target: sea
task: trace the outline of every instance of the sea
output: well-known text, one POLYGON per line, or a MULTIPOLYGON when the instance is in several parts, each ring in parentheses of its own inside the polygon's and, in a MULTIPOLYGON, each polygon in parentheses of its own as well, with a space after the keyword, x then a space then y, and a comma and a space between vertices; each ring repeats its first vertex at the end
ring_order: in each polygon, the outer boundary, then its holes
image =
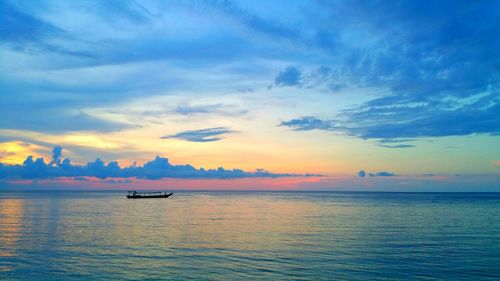
POLYGON ((500 280, 500 193, 387 193, 365 192, 300 192, 174 191, 174 195, 167 199, 126 200, 124 191, 0 191, 0 280, 500 280))

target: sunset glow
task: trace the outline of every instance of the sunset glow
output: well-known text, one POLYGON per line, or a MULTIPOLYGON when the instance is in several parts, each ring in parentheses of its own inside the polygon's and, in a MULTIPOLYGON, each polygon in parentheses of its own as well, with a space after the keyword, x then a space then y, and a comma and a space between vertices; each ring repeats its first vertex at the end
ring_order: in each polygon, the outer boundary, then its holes
MULTIPOLYGON (((22 165, 29 155, 51 163, 53 147, 62 146, 63 161, 67 157, 75 166, 101 159, 105 165, 114 161, 122 168, 144 164, 159 156, 177 165, 190 165, 197 169, 241 169, 247 172, 263 169, 275 174, 322 175, 317 180, 342 178, 356 188, 382 179, 394 186, 409 178, 434 181, 439 190, 440 178, 457 178, 456 190, 476 188, 471 179, 489 183, 485 190, 498 189, 500 176, 500 145, 499 136, 500 110, 497 40, 490 37, 498 26, 497 16, 488 3, 458 4, 451 8, 435 4, 432 13, 392 4, 377 6, 346 2, 325 3, 294 1, 285 5, 273 5, 250 1, 222 2, 120 2, 108 5, 98 2, 16 2, 2 1, 2 25, 10 28, 1 31, 0 60, 1 121, 0 162, 6 165, 22 165), (383 178, 369 177, 381 172, 387 172, 383 178), (367 177, 359 178, 359 171, 366 171, 367 177)), ((269 188, 290 183, 290 188, 310 188, 309 181, 289 178, 271 179, 248 178, 224 181, 199 180, 188 184, 174 183, 180 188, 220 189, 239 188, 269 188)), ((25 173, 18 179, 4 172, 1 177, 4 182, 47 180, 62 182, 55 178, 29 176, 25 173)), ((83 184, 68 178, 64 180, 69 186, 83 184)), ((329 180, 335 190, 339 181, 329 180)))

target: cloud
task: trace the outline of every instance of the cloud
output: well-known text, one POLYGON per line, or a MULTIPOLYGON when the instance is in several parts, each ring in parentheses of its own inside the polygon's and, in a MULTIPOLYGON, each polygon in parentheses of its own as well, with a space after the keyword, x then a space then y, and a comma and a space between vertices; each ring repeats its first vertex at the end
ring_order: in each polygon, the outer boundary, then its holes
POLYGON ((273 84, 276 86, 292 86, 298 88, 304 88, 308 89, 313 88, 322 88, 323 91, 330 92, 336 92, 348 86, 341 80, 334 76, 335 73, 332 67, 321 65, 321 66, 306 70, 302 70, 296 67, 289 67, 281 71, 275 79, 273 84))
MULTIPOLYGON (((212 1, 165 3, 161 1, 85 2, 32 1, 20 4, 15 1, 0 1, 0 54, 2 58, 0 92, 4 93, 0 107, 2 113, 1 128, 64 132, 74 130, 112 131, 122 126, 114 122, 74 116, 80 108, 104 107, 159 94, 185 91, 203 93, 207 88, 206 83, 214 78, 210 74, 231 62, 239 67, 217 72, 219 90, 232 81, 231 89, 250 87, 259 93, 257 80, 270 81, 277 87, 294 86, 306 91, 310 87, 321 87, 331 91, 339 91, 344 88, 375 89, 376 95, 365 95, 359 99, 369 101, 354 105, 338 114, 333 111, 330 120, 347 134, 367 139, 415 138, 477 134, 499 135, 500 109, 499 45, 498 38, 500 5, 494 1, 439 1, 424 4, 416 0, 380 4, 354 1, 318 1, 307 4, 306 13, 302 2, 289 2, 268 6, 252 1, 237 4, 230 1, 212 1), (264 62, 266 66, 259 77, 240 75, 261 69, 251 65, 250 61, 264 62), (273 70, 276 60, 291 65, 275 76, 273 70), (174 73, 165 64, 174 64, 184 71, 174 73), (156 62, 163 67, 152 67, 150 62, 156 62), (60 120, 69 120, 60 126, 56 125, 60 120)), ((202 108, 180 108, 186 114, 201 114, 202 108)), ((328 125, 316 128, 330 130, 328 125)), ((406 148, 394 144, 391 148, 406 148)))
POLYGON ((22 11, 7 1, 0 1, 0 10, 3 16, 0 19, 0 37, 2 44, 14 50, 20 50, 25 52, 34 54, 38 51, 60 54, 66 56, 72 56, 84 58, 91 57, 91 54, 83 50, 71 50, 53 42, 57 40, 67 40, 72 37, 64 30, 54 25, 39 18, 22 11))
POLYGON ((55 165, 59 166, 61 165, 62 147, 60 146, 55 146, 52 151, 52 159, 49 165, 55 165))
POLYGON ((72 164, 70 159, 65 159, 61 161, 62 157, 62 148, 58 146, 53 149, 53 160, 46 164, 43 158, 34 159, 33 156, 28 156, 22 165, 9 165, 0 163, 0 178, 13 179, 23 178, 28 179, 40 179, 64 177, 71 177, 78 181, 85 181, 85 177, 94 177, 102 179, 111 178, 138 178, 151 179, 174 178, 180 178, 223 179, 245 178, 262 177, 280 177, 303 176, 318 176, 320 175, 307 174, 303 175, 295 174, 277 174, 269 172, 263 169, 258 169, 253 172, 246 172, 240 169, 227 170, 222 167, 215 169, 197 169, 190 165, 174 165, 170 163, 168 159, 158 156, 153 160, 146 163, 142 166, 133 165, 122 168, 115 160, 107 163, 99 159, 84 165, 76 165, 72 164))
POLYGON ((405 144, 391 145, 387 145, 379 144, 380 147, 387 148, 412 148, 416 146, 414 145, 405 144))
POLYGON ((377 141, 379 147, 390 148, 411 148, 416 147, 415 145, 411 144, 406 144, 404 143, 416 141, 414 140, 416 139, 408 139, 397 138, 393 139, 381 139, 377 140, 377 141))
POLYGON ((4 16, 2 16, 0 20, 2 28, 0 28, 0 36, 4 42, 16 42, 20 43, 23 42, 27 43, 35 41, 40 41, 50 36, 55 36, 64 34, 65 32, 59 28, 56 27, 51 24, 18 10, 7 1, 0 1, 0 8, 4 16))
POLYGON ((395 174, 390 172, 384 171, 380 171, 382 172, 373 173, 369 173, 369 176, 372 177, 392 177, 397 175, 395 174))
MULTIPOLYGON (((500 127, 495 124, 500 124, 500 103, 490 100, 491 96, 489 96, 474 108, 464 108, 457 110, 453 113, 443 112, 431 107, 405 108, 394 109, 392 104, 385 109, 373 107, 362 112, 349 111, 339 114, 337 118, 327 119, 322 119, 312 116, 303 117, 281 122, 279 126, 287 126, 296 131, 316 129, 320 130, 335 131, 365 139, 376 139, 380 147, 389 148, 411 148, 416 146, 412 144, 401 144, 389 145, 385 143, 394 143, 412 141, 422 138, 431 137, 462 136, 481 133, 495 136, 500 134, 500 127), (409 141, 404 138, 411 138, 409 141)), ((500 96, 494 99, 500 101, 500 96)))
POLYGON ((215 9, 215 11, 224 14, 243 26, 252 31, 278 39, 284 39, 301 43, 302 37, 299 31, 292 27, 281 24, 277 21, 272 19, 267 19, 247 9, 246 9, 231 1, 206 1, 206 5, 215 9))
POLYGON ((238 88, 237 91, 241 93, 252 93, 256 91, 253 88, 249 87, 245 87, 243 88, 238 88))
POLYGON ((360 170, 357 174, 357 176, 363 178, 367 175, 370 177, 391 177, 398 176, 395 174, 387 171, 383 171, 375 173, 368 173, 363 170, 360 170))
MULTIPOLYGON (((498 135, 500 130, 500 77, 497 70, 499 61, 498 51, 500 46, 496 35, 500 29, 500 22, 496 19, 500 9, 499 3, 456 1, 451 6, 446 1, 423 6, 420 1, 407 1, 403 3, 367 4, 361 0, 335 3, 319 2, 323 13, 316 12, 317 18, 316 23, 336 28, 321 31, 319 38, 332 38, 331 43, 327 40, 312 42, 313 46, 325 49, 336 56, 325 71, 312 70, 302 75, 304 81, 316 80, 312 85, 337 88, 346 85, 364 89, 380 89, 378 96, 343 111, 333 119, 337 125, 344 127, 347 134, 366 139, 460 136, 475 134, 498 135), (315 77, 314 73, 325 73, 315 77)), ((392 148, 405 148, 400 145, 392 148)))
POLYGON ((452 109, 453 105, 451 103, 447 105, 443 102, 431 104, 430 100, 421 97, 413 98, 403 102, 404 97, 398 96, 374 100, 358 108, 343 113, 343 126, 349 134, 368 139, 375 138, 410 138, 429 137, 462 136, 477 133, 496 135, 500 134, 500 129, 496 124, 500 123, 500 96, 489 93, 470 104, 464 105, 458 105, 458 108, 452 109))
MULTIPOLYGON (((345 111, 330 120, 324 120, 311 116, 282 122, 282 125, 299 123, 302 118, 307 126, 307 120, 313 120, 317 124, 337 124, 337 131, 341 131, 348 135, 353 135, 365 139, 374 139, 397 140, 401 138, 410 138, 414 139, 428 137, 462 136, 476 134, 500 135, 500 127, 496 125, 500 123, 500 95, 493 90, 480 96, 475 96, 469 104, 456 105, 454 109, 452 104, 445 105, 443 101, 439 103, 427 101, 421 98, 411 98, 407 101, 401 102, 405 97, 401 95, 376 99, 356 108, 345 111)), ((389 148, 406 148, 413 147, 413 145, 380 145, 389 148)), ((316 126, 315 129, 326 130, 332 130, 331 126, 316 126)), ((288 126, 296 130, 295 126, 288 126)))
POLYGON ((106 1, 102 2, 95 2, 95 6, 89 6, 89 8, 100 14, 101 18, 105 20, 114 20, 117 18, 125 18, 135 24, 141 24, 148 23, 154 16, 146 7, 142 5, 137 1, 129 0, 131 1, 109 2, 106 1))
POLYGON ((277 87, 292 86, 296 86, 300 84, 301 78, 301 72, 298 68, 289 66, 278 74, 274 81, 274 85, 279 86, 277 87))
POLYGON ((201 114, 205 114, 229 116, 239 116, 247 113, 248 111, 243 109, 239 109, 235 106, 226 105, 220 104, 196 105, 182 104, 175 108, 174 112, 183 115, 187 115, 189 116, 201 114))
POLYGON ((219 110, 221 106, 220 104, 217 104, 213 105, 198 106, 184 105, 178 105, 174 112, 184 115, 186 115, 203 114, 212 112, 216 110, 219 110))
POLYGON ((192 142, 209 142, 218 141, 223 139, 222 135, 234 133, 237 132, 225 127, 217 127, 215 128, 209 128, 197 130, 191 130, 180 132, 176 134, 163 136, 160 138, 167 139, 174 138, 181 139, 192 142))
POLYGON ((26 112, 20 113, 13 107, 6 108, 0 103, 0 109, 4 117, 0 122, 0 128, 7 129, 11 129, 37 131, 55 133, 77 131, 89 131, 106 132, 119 131, 124 129, 136 127, 135 125, 126 123, 103 119, 96 117, 84 112, 74 113, 69 113, 63 110, 59 111, 59 109, 51 110, 44 110, 35 108, 26 112))
POLYGON ((333 121, 329 120, 322 120, 312 116, 307 116, 296 119, 294 119, 287 121, 283 121, 278 125, 288 127, 296 131, 305 131, 318 129, 319 130, 331 130, 335 129, 333 121))
MULTIPOLYGON (((85 2, 77 3, 40 1, 20 4, 14 1, 0 1, 0 8, 3 15, 0 19, 0 55, 2 62, 0 92, 4 93, 0 107, 3 117, 0 123, 0 128, 50 132, 60 132, 84 130, 111 131, 123 129, 127 124, 76 114, 80 109, 104 108, 142 97, 168 93, 174 88, 179 91, 188 90, 195 92, 203 86, 203 90, 220 82, 227 86, 229 78, 234 84, 233 88, 248 84, 235 82, 236 75, 229 73, 210 74, 214 68, 228 63, 228 58, 240 58, 249 52, 254 53, 253 47, 256 43, 252 43, 219 17, 213 18, 202 8, 195 17, 186 4, 165 5, 161 3, 148 3, 143 5, 135 1, 112 2, 85 2), (174 29, 164 29, 165 26, 176 25, 174 29), (228 28, 231 32, 218 32, 228 28), (183 62, 173 67, 174 62, 183 62)), ((246 13, 245 20, 257 27, 261 21, 233 5, 229 8, 220 3, 214 9, 246 13)), ((209 3, 199 3, 201 7, 209 3)), ((190 110, 183 107, 184 113, 190 110)))

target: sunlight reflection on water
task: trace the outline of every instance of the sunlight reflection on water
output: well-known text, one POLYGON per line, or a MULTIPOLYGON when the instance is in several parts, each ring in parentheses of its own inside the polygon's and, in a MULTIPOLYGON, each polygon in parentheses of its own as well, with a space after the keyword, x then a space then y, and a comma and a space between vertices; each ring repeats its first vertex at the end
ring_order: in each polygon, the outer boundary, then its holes
POLYGON ((251 278, 290 279, 370 279, 381 277, 404 279, 433 277, 454 279, 480 277, 491 278, 498 274, 494 264, 500 264, 500 225, 498 218, 500 211, 500 194, 417 194, 349 193, 177 192, 170 199, 127 200, 121 192, 47 192, 25 193, 0 192, 0 275, 1 279, 107 279, 247 279, 251 278))

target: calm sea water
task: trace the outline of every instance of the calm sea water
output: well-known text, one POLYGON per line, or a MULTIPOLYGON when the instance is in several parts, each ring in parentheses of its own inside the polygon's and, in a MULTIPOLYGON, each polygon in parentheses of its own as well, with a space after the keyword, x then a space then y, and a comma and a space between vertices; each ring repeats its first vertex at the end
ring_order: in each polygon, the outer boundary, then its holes
POLYGON ((444 193, 381 193, 257 192, 177 192, 170 199, 127 200, 122 192, 14 192, 0 191, 0 280, 98 280, 177 279, 230 280, 234 279, 301 280, 341 279, 346 280, 400 279, 484 280, 500 278, 500 194, 444 193))

